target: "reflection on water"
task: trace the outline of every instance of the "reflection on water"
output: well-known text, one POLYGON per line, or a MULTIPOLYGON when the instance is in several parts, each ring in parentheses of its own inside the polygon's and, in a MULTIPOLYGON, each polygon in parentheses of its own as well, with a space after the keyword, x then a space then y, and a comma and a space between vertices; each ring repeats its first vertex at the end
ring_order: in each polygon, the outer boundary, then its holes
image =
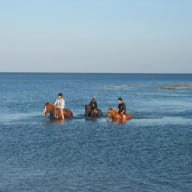
POLYGON ((47 119, 43 119, 42 121, 44 125, 53 124, 53 125, 56 124, 54 125, 60 126, 64 125, 65 121, 68 121, 66 120, 53 120, 47 119))

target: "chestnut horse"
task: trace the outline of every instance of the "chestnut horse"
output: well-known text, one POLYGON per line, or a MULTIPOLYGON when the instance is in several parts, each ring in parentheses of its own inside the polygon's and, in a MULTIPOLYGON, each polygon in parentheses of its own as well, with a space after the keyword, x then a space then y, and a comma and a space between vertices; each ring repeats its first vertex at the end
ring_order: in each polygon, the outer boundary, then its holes
MULTIPOLYGON (((49 112, 50 114, 50 119, 53 120, 57 120, 61 119, 61 117, 54 105, 49 103, 45 103, 44 112, 43 111, 43 116, 46 116, 49 112)), ((64 109, 64 117, 68 119, 69 119, 73 118, 73 114, 71 110, 67 109, 64 109)))
POLYGON ((109 110, 106 116, 108 117, 112 117, 112 122, 115 122, 124 123, 128 120, 132 118, 132 115, 128 113, 125 114, 126 119, 125 117, 124 119, 122 115, 118 113, 118 111, 112 108, 109 108, 109 110))

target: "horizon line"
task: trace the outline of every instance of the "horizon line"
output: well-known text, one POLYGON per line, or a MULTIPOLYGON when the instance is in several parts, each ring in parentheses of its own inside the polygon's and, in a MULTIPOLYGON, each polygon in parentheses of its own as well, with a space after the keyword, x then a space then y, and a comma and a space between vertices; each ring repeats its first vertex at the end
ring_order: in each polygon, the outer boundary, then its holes
POLYGON ((180 73, 162 72, 0 72, 0 74, 9 74, 7 73, 14 74, 19 74, 17 73, 24 74, 174 74, 172 75, 177 74, 192 74, 192 72, 189 73, 185 72, 180 73))

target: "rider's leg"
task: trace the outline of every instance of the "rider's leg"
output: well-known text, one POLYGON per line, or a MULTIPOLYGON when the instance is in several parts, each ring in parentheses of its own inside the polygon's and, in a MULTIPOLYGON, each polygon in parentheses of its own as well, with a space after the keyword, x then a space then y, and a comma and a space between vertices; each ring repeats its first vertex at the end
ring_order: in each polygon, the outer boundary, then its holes
POLYGON ((62 121, 64 118, 64 110, 63 109, 59 109, 61 116, 62 121))
POLYGON ((126 114, 120 113, 120 115, 122 119, 122 120, 126 120, 126 114))

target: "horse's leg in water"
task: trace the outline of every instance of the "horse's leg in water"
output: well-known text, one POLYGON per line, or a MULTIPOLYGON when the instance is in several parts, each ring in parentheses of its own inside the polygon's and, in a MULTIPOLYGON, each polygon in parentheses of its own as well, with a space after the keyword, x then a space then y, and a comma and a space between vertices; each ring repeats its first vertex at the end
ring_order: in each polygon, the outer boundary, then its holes
POLYGON ((91 110, 91 117, 96 117, 97 115, 97 110, 91 110))
POLYGON ((55 119, 59 119, 59 112, 57 108, 55 111, 55 119))
POLYGON ((53 117, 53 113, 50 113, 50 119, 53 120, 54 118, 53 117))
POLYGON ((51 115, 51 119, 54 120, 59 118, 58 110, 56 109, 55 109, 50 113, 51 115))
POLYGON ((86 116, 89 117, 93 116, 92 115, 92 111, 90 105, 86 105, 85 108, 86 112, 86 116))
POLYGON ((55 109, 50 113, 51 115, 51 119, 53 120, 58 119, 58 114, 57 109, 55 109))

